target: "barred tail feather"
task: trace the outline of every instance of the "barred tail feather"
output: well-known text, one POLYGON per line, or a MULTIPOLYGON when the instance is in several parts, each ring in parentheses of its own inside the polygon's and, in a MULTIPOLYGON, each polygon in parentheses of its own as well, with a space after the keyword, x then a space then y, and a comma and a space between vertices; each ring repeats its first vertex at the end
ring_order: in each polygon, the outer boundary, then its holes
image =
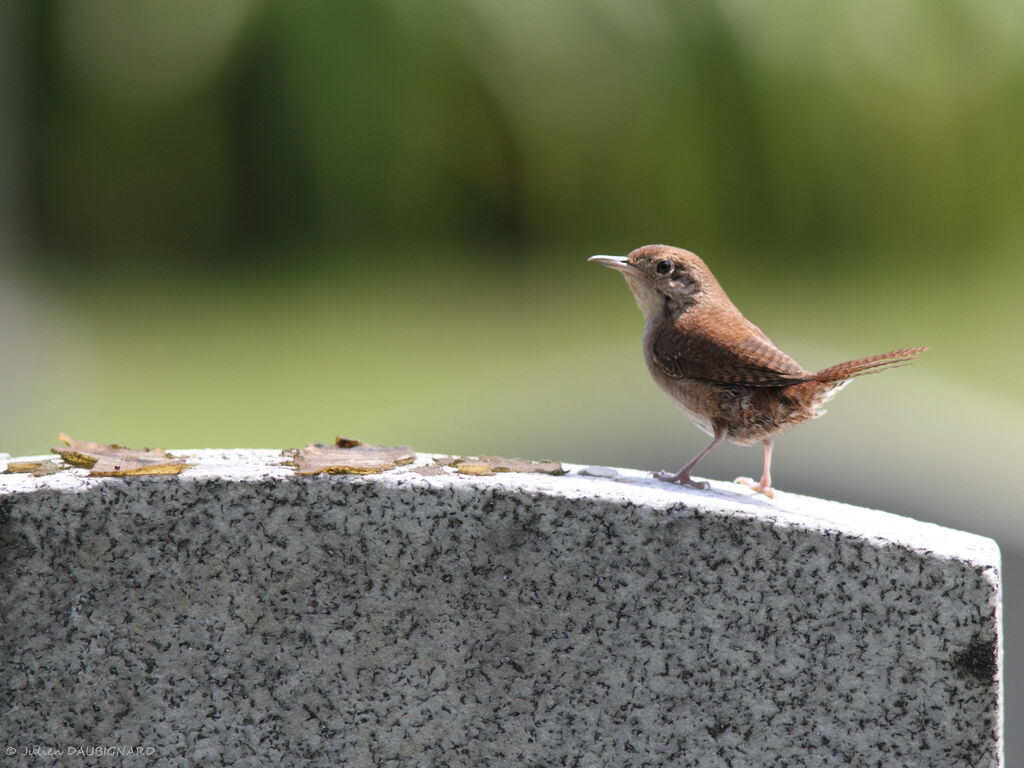
POLYGON ((869 357, 849 361, 828 367, 817 372, 813 377, 814 381, 825 383, 840 382, 854 377, 877 372, 888 367, 907 364, 927 349, 926 346, 900 349, 869 357))

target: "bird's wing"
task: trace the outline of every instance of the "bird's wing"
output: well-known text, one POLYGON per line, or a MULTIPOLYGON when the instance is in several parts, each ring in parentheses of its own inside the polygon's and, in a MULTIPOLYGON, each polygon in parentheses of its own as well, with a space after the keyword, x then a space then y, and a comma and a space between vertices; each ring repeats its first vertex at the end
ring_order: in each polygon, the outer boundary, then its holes
POLYGON ((697 378, 724 384, 737 384, 766 387, 781 386, 813 378, 813 374, 806 371, 790 357, 777 348, 760 329, 738 314, 713 312, 697 314, 686 312, 672 322, 666 320, 654 335, 650 351, 657 366, 673 378, 697 378))

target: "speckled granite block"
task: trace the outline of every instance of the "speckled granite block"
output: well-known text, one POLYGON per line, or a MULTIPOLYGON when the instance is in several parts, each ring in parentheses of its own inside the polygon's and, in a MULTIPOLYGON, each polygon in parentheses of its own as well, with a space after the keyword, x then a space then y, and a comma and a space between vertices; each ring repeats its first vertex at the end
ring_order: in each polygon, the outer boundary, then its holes
POLYGON ((79 469, 44 477, 0 475, 2 650, 0 663, 0 752, 16 750, 2 765, 58 765, 608 766, 934 766, 1001 766, 1001 671, 999 553, 991 540, 878 512, 781 493, 774 502, 721 482, 707 492, 669 487, 626 471, 619 478, 510 474, 491 477, 421 476, 410 466, 378 476, 297 477, 270 451, 194 452, 201 463, 178 477, 89 478, 79 469))

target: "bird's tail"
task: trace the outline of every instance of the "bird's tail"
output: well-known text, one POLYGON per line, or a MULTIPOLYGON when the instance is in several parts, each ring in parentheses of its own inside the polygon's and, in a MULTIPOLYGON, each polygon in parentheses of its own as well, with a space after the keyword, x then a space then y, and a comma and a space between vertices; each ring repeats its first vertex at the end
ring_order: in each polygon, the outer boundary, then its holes
POLYGON ((927 347, 913 347, 896 350, 873 356, 840 363, 821 370, 814 374, 813 380, 822 383, 830 383, 843 381, 854 377, 877 372, 888 367, 907 364, 927 349, 927 347))

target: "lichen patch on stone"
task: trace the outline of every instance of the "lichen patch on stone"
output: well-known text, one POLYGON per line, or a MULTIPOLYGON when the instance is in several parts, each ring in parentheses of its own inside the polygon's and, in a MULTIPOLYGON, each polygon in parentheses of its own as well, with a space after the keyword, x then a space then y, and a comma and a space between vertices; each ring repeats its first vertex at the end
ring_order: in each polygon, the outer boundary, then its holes
POLYGON ((53 474, 63 469, 59 464, 53 461, 45 460, 38 461, 9 461, 3 474, 31 474, 36 477, 53 474))
POLYGON ((138 450, 115 444, 102 444, 94 442, 76 440, 62 433, 58 437, 68 447, 64 448, 51 448, 52 452, 59 454, 68 465, 89 469, 92 476, 117 476, 162 475, 178 474, 190 465, 184 458, 176 457, 163 450, 146 448, 138 450))
POLYGON ((521 473, 539 473, 553 475, 560 475, 568 473, 559 462, 549 461, 538 461, 514 458, 510 459, 496 456, 462 457, 445 456, 434 459, 436 463, 454 467, 460 474, 477 475, 492 475, 496 473, 516 472, 521 473))
POLYGON ((312 443, 302 450, 283 451, 284 455, 289 459, 286 464, 295 468, 295 472, 300 475, 331 474, 377 474, 412 462, 415 458, 415 453, 410 446, 396 446, 370 445, 346 438, 337 438, 334 446, 312 443))

